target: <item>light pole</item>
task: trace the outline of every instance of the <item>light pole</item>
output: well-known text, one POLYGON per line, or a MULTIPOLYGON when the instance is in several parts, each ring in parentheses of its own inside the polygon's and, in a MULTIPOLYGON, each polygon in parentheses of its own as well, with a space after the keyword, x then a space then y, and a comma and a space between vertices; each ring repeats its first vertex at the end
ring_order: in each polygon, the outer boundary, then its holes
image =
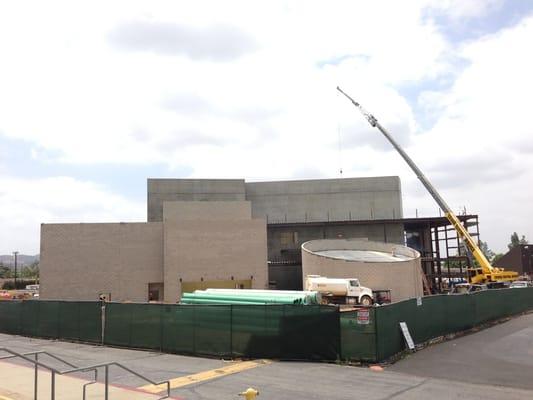
POLYGON ((16 291, 17 287, 17 256, 19 252, 18 251, 14 251, 13 253, 14 257, 14 288, 16 291))

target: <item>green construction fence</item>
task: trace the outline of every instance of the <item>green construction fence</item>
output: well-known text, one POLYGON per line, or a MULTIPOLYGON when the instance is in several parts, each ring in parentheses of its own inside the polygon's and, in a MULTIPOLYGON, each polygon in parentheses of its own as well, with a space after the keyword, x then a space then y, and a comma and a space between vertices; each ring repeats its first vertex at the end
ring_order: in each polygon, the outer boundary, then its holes
POLYGON ((85 342, 100 343, 102 339, 101 306, 99 302, 40 301, 35 300, 27 301, 0 301, 0 332, 5 333, 36 337, 71 340, 85 342))
POLYGON ((520 288, 518 289, 497 289, 461 295, 437 295, 403 301, 370 309, 368 319, 359 317, 360 310, 341 314, 340 318, 341 332, 341 359, 346 360, 377 362, 386 360, 406 349, 405 341, 399 323, 405 321, 415 344, 421 344, 431 339, 469 329, 484 323, 520 313, 533 309, 533 288, 520 288))
POLYGON ((106 303, 104 313, 100 302, 81 302, 30 300, 0 302, 0 332, 27 336, 74 340, 126 347, 151 349, 171 353, 220 357, 270 358, 282 359, 331 361, 338 359, 340 351, 339 319, 337 307, 317 305, 196 305, 121 303, 106 303))
POLYGON ((339 335, 338 312, 336 308, 327 306, 279 305, 185 305, 108 303, 106 307, 105 344, 138 348, 148 348, 173 353, 222 357, 255 357, 289 359, 324 360, 336 360, 339 353, 339 335))
POLYGON ((462 295, 438 295, 408 300, 392 304, 342 312, 337 307, 316 305, 203 305, 108 303, 90 302, 33 300, 0 302, 0 333, 60 339, 146 349, 179 354, 225 357, 266 358, 303 360, 380 362, 405 350, 405 342, 398 323, 405 322, 416 345, 433 338, 469 329, 480 324, 533 309, 533 288, 491 290, 462 295))

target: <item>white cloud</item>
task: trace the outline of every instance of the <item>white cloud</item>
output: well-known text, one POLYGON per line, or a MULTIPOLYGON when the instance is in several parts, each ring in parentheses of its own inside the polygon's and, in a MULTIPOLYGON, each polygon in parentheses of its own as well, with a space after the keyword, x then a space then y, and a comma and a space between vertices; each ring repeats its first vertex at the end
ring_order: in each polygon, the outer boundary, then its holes
MULTIPOLYGON (((533 216, 533 190, 528 183, 533 181, 533 162, 529 152, 533 145, 533 123, 529 117, 530 95, 533 91, 533 81, 530 74, 533 69, 533 55, 525 50, 533 33, 533 17, 528 17, 516 26, 467 44, 460 51, 469 64, 457 78, 451 88, 446 91, 421 95, 427 107, 438 115, 437 123, 428 133, 419 138, 413 151, 420 161, 442 186, 445 196, 456 209, 464 205, 472 212, 480 214, 482 225, 482 238, 499 251, 505 251, 511 232, 517 231, 533 239, 533 229, 529 222, 533 216)), ((405 201, 404 204, 420 204, 428 199, 423 198, 418 201, 405 201)))
POLYGON ((469 18, 479 18, 485 16, 490 12, 493 12, 501 8, 504 0, 434 0, 429 2, 429 8, 442 13, 443 11, 450 18, 454 20, 469 18))
MULTIPOLYGON (((527 52, 533 32, 529 18, 506 31, 461 45, 450 43, 430 16, 439 13, 456 20, 482 17, 501 6, 500 1, 421 1, 379 1, 289 2, 207 1, 188 2, 156 1, 91 2, 83 5, 66 2, 36 2, 29 14, 25 4, 13 2, 0 13, 0 50, 4 56, 0 71, 0 131, 9 137, 35 143, 36 157, 62 161, 64 165, 109 163, 149 165, 156 163, 190 167, 192 177, 232 177, 269 180, 304 177, 336 177, 342 163, 345 176, 400 175, 404 184, 406 215, 416 208, 436 214, 433 202, 416 184, 412 174, 386 142, 335 89, 338 84, 371 111, 412 154, 423 169, 434 174, 451 206, 479 213, 490 243, 504 243, 507 231, 494 221, 502 204, 509 204, 514 211, 507 224, 533 238, 524 221, 529 212, 520 202, 531 203, 531 188, 509 197, 510 187, 532 177, 527 171, 513 179, 494 181, 494 176, 529 168, 531 124, 527 120, 533 56, 527 52), (208 33, 221 26, 245 40, 229 63, 225 57, 209 57, 186 42, 167 42, 168 34, 183 37, 182 27, 207 50, 222 43, 208 33), (110 35, 135 20, 138 26, 128 25, 133 36, 152 28, 152 41, 139 52, 118 51, 110 35), (426 133, 401 90, 419 85, 430 88, 419 97, 419 104, 437 123, 426 133), (486 194, 486 182, 506 188, 507 192, 486 194), (484 172, 476 175, 476 163, 462 161, 483 159, 484 172), (455 177, 462 182, 459 190, 448 184, 455 177), (164 31, 164 55, 160 52, 161 26, 164 31), (441 91, 442 81, 452 82, 451 88, 441 91), (343 153, 338 151, 339 126, 343 153)), ((137 213, 138 205, 123 206, 126 199, 78 182, 96 202, 90 207, 70 210, 72 218, 79 220, 117 220, 137 213), (102 204, 116 204, 107 210, 102 204)), ((27 226, 59 212, 55 200, 38 207, 39 216, 26 217, 27 226)), ((24 209, 11 196, 2 204, 23 219, 24 209)), ((54 181, 38 181, 42 192, 54 181)), ((0 220, 12 223, 7 210, 0 220)))
POLYGON ((26 254, 39 254, 40 223, 49 223, 110 222, 127 221, 145 221, 145 205, 141 202, 135 202, 113 193, 94 183, 78 181, 68 177, 60 177, 40 179, 24 179, 4 177, 0 177, 0 218, 2 229, 0 229, 0 254, 10 254, 14 249, 26 254))
MULTIPOLYGON (((97 4, 94 9, 79 11, 67 8, 67 18, 58 17, 53 8, 40 9, 40 18, 34 18, 15 8, 0 17, 0 46, 9 61, 3 67, 4 73, 0 78, 0 106, 6 115, 0 126, 7 135, 37 142, 43 148, 56 151, 61 160, 72 163, 114 162, 119 163, 151 163, 168 159, 169 148, 161 149, 161 143, 172 141, 179 132, 199 132, 214 137, 215 148, 220 134, 228 140, 233 151, 249 151, 250 142, 278 148, 289 148, 296 140, 301 146, 306 138, 313 137, 304 146, 321 148, 331 128, 335 129, 338 103, 335 85, 346 82, 357 88, 357 93, 370 101, 377 98, 377 93, 390 93, 389 98, 399 98, 392 85, 432 77, 446 69, 445 63, 438 62, 448 50, 446 42, 432 25, 421 20, 419 5, 372 2, 365 6, 350 2, 333 3, 326 7, 320 2, 306 4, 275 2, 254 10, 243 2, 220 5, 216 2, 202 2, 184 7, 168 2, 146 5, 128 2, 124 8, 112 7, 99 17, 97 4), (208 32, 221 24, 230 29, 246 33, 258 46, 256 51, 230 63, 213 62, 180 56, 116 52, 108 36, 130 20, 140 21, 132 34, 146 32, 145 26, 187 26, 194 30, 208 32), (194 97, 213 107, 203 115, 176 113, 161 104, 183 93, 191 94, 189 108, 194 106, 194 97), (319 62, 338 55, 363 55, 365 62, 349 58, 338 67, 319 69, 319 62), (250 110, 265 114, 277 112, 265 121, 251 115, 250 110), (144 132, 151 140, 139 141, 138 132, 144 132), (28 25, 17 23, 23 15, 28 25), (13 45, 12 37, 18 37, 18 43, 13 45), (385 5, 390 12, 382 12, 385 5)), ((193 170, 204 151, 203 147, 177 147, 172 157, 189 159, 193 170)), ((396 112, 399 125, 410 124, 410 112, 405 117, 396 112)), ((202 39, 206 46, 216 46, 218 38, 206 36, 202 39)), ((291 174, 289 164, 284 166, 287 176, 291 174)), ((212 169, 219 170, 220 166, 211 164, 212 169)))
POLYGON ((256 46, 253 40, 245 33, 232 26, 215 25, 205 29, 192 28, 185 25, 165 22, 137 21, 132 21, 117 26, 108 36, 109 40, 116 48, 128 51, 145 51, 167 55, 184 55, 197 60, 232 61, 246 54, 255 50, 256 46))

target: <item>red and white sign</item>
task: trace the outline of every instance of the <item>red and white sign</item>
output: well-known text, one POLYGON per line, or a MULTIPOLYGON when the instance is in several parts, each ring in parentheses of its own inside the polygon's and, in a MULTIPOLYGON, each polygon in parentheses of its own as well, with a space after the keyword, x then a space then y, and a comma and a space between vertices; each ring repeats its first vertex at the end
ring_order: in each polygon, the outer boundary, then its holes
POLYGON ((369 310, 358 310, 357 313, 357 324, 369 324, 370 320, 370 314, 369 310))

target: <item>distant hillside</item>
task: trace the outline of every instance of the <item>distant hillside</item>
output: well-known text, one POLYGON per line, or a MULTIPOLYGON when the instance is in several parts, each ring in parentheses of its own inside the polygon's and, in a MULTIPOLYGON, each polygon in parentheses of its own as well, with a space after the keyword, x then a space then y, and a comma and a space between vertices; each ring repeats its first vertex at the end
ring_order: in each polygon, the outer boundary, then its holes
MULTIPOLYGON (((35 262, 35 261, 39 261, 39 255, 28 255, 18 254, 17 257, 17 264, 20 265, 29 265, 35 262)), ((0 255, 0 263, 6 266, 14 266, 14 256, 12 255, 0 255)))

